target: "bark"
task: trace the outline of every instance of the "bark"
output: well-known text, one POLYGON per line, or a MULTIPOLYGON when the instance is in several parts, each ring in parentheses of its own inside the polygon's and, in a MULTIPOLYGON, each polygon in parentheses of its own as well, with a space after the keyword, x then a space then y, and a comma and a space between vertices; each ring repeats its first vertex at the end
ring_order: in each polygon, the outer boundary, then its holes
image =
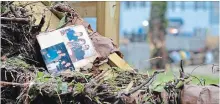
POLYGON ((149 34, 149 44, 151 48, 151 58, 158 57, 158 56, 162 57, 162 59, 152 60, 151 62, 151 66, 152 68, 161 69, 165 69, 166 59, 165 42, 165 37, 166 21, 165 17, 167 4, 166 2, 152 2, 151 9, 150 23, 149 34))

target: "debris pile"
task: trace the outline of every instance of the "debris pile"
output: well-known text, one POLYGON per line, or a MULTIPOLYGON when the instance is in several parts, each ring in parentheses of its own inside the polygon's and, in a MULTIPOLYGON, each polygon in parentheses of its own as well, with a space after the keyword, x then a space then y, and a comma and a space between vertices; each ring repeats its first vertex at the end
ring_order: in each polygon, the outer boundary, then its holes
POLYGON ((42 31, 41 29, 44 25, 46 16, 43 14, 38 25, 35 24, 35 19, 25 7, 30 4, 28 3, 24 5, 16 5, 11 1, 1 1, 1 39, 2 43, 1 52, 1 83, 0 81, 1 89, 1 102, 5 104, 12 104, 16 103, 21 104, 75 104, 140 104, 159 103, 165 102, 164 99, 169 101, 169 103, 179 103, 181 89, 183 88, 181 81, 188 78, 183 71, 179 72, 183 74, 180 79, 169 82, 164 88, 169 95, 169 97, 162 96, 162 94, 152 90, 149 86, 153 83, 157 74, 164 72, 160 70, 155 72, 151 75, 146 75, 136 72, 135 70, 117 67, 117 63, 111 62, 113 61, 110 57, 113 53, 120 61, 123 56, 111 39, 101 36, 99 33, 92 30, 90 25, 82 19, 74 9, 64 3, 59 3, 51 7, 50 10, 64 15, 58 28, 61 28, 70 25, 82 25, 86 28, 90 38, 92 41, 96 50, 100 55, 94 62, 89 64, 77 71, 72 71, 66 70, 56 76, 49 74, 46 68, 41 55, 39 46, 35 37, 42 31), (182 87, 175 87, 180 86, 182 87))
POLYGON ((63 18, 64 24, 59 27, 61 28, 70 25, 81 25, 85 26, 94 45, 96 50, 100 55, 94 62, 80 69, 80 71, 65 71, 57 76, 53 76, 48 73, 42 60, 38 44, 36 41, 36 37, 41 31, 41 29, 45 22, 45 15, 42 15, 41 21, 38 25, 34 25, 35 19, 28 11, 25 7, 25 5, 14 5, 13 2, 2 2, 1 6, 5 9, 1 13, 1 30, 2 38, 1 36, 2 43, 1 52, 2 56, 1 58, 2 62, 1 69, 1 86, 2 94, 1 99, 2 103, 30 103, 34 104, 45 103, 65 104, 78 103, 84 104, 109 103, 133 103, 139 101, 152 102, 152 99, 140 100, 138 96, 147 96, 152 95, 148 87, 156 75, 160 73, 161 71, 156 72, 151 76, 140 74, 132 70, 127 70, 114 67, 108 63, 108 56, 113 53, 117 53, 118 57, 122 57, 122 55, 111 39, 102 36, 98 33, 93 31, 90 25, 83 20, 72 8, 65 4, 57 4, 52 9, 61 13, 65 13, 63 18), (136 97, 130 99, 131 95, 136 97))

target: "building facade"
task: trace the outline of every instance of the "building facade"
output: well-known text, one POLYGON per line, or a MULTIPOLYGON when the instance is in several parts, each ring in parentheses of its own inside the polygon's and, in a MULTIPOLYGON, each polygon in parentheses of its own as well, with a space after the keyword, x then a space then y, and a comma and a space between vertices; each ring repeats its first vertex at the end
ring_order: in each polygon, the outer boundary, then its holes
MULTIPOLYGON (((183 24, 181 28, 181 32, 182 32, 190 34, 194 34, 195 31, 199 29, 206 29, 209 33, 207 34, 214 35, 218 35, 219 31, 218 27, 219 23, 219 2, 203 1, 182 2, 180 1, 168 1, 167 4, 167 19, 172 19, 179 18, 183 20, 183 24)), ((127 33, 131 33, 133 32, 137 33, 140 28, 144 29, 144 32, 147 33, 146 29, 147 28, 143 26, 144 21, 148 21, 150 17, 150 13, 151 3, 150 1, 123 1, 121 2, 120 15, 120 35, 123 36, 127 33)))

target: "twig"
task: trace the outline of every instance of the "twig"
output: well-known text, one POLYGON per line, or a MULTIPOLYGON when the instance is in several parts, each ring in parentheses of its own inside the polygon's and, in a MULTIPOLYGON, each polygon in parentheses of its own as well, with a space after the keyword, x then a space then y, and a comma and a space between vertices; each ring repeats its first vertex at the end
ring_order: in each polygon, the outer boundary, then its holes
POLYGON ((3 13, 2 12, 1 17, 2 17, 8 14, 10 11, 7 11, 3 13))
POLYGON ((5 40, 12 45, 14 44, 9 40, 5 38, 1 37, 4 41, 5 40))
POLYGON ((40 31, 43 26, 45 22, 45 15, 43 15, 41 20, 38 26, 38 30, 40 31))
MULTIPOLYGON (((7 80, 7 73, 6 75, 7 71, 5 71, 5 80, 7 80)), ((0 85, 1 85, 1 84, 0 83, 0 85)))
POLYGON ((62 100, 61 100, 60 96, 56 90, 56 92, 60 102, 60 104, 62 104, 62 100))
POLYGON ((105 70, 100 74, 93 79, 97 80, 101 77, 107 72, 108 72, 108 68, 107 70, 105 70))
POLYGON ((93 90, 94 92, 104 81, 105 80, 101 80, 95 87, 93 90))
POLYGON ((195 68, 194 68, 190 74, 192 74, 194 70, 201 66, 201 65, 205 65, 206 64, 202 64, 200 65, 199 65, 195 68))
POLYGON ((183 62, 183 60, 181 60, 180 65, 181 70, 179 71, 180 73, 180 78, 183 78, 184 76, 184 75, 183 62))
POLYGON ((11 22, 22 23, 28 24, 30 21, 28 18, 11 18, 5 17, 1 17, 1 21, 11 22))
MULTIPOLYGON (((218 66, 219 67, 219 65, 215 65, 215 64, 212 65, 212 73, 215 73, 215 70, 214 69, 215 66, 218 66)), ((218 69, 217 71, 219 71, 218 69)), ((218 68, 219 69, 219 68, 218 68)))
POLYGON ((20 17, 15 11, 14 7, 11 6, 9 7, 11 11, 14 15, 16 17, 20 17))
POLYGON ((11 5, 14 1, 11 1, 9 2, 4 6, 8 6, 11 5))
POLYGON ((25 59, 32 61, 36 63, 40 63, 39 62, 27 57, 22 57, 25 59))
POLYGON ((15 80, 15 78, 11 71, 9 71, 13 79, 14 82, 15 80))
POLYGON ((159 59, 163 58, 159 56, 157 57, 155 57, 144 61, 150 61, 155 59, 159 59))
POLYGON ((202 85, 202 84, 201 80, 197 77, 192 75, 189 76, 196 78, 198 81, 199 79, 200 84, 202 85))
POLYGON ((134 93, 140 89, 147 84, 158 74, 164 72, 164 70, 160 70, 162 71, 155 71, 153 75, 151 76, 153 77, 151 77, 146 81, 140 85, 134 88, 133 90, 129 91, 129 94, 133 94, 134 93))
POLYGON ((0 85, 2 86, 11 85, 16 86, 20 86, 24 87, 30 84, 31 83, 16 83, 12 82, 0 81, 0 85))
MULTIPOLYGON (((26 40, 29 44, 33 50, 35 52, 34 48, 30 42, 27 38, 25 34, 23 34, 26 40)), ((23 29, 24 31, 24 28, 23 29)))

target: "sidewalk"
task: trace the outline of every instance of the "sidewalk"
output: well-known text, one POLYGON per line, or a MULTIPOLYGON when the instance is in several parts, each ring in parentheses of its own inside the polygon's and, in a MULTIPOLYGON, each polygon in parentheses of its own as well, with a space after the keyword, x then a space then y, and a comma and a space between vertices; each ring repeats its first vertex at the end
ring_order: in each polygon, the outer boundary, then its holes
MULTIPOLYGON (((213 65, 199 65, 201 66, 197 65, 192 65, 194 66, 185 66, 184 69, 185 73, 191 73, 193 71, 192 75, 203 75, 217 78, 217 76, 218 78, 220 73, 219 70, 219 66, 214 66, 214 68, 213 65), (212 66, 213 68, 212 70, 212 66)), ((172 66, 172 68, 175 73, 179 71, 178 70, 181 68, 178 66, 172 66)), ((214 64, 217 65, 219 64, 214 64)))

